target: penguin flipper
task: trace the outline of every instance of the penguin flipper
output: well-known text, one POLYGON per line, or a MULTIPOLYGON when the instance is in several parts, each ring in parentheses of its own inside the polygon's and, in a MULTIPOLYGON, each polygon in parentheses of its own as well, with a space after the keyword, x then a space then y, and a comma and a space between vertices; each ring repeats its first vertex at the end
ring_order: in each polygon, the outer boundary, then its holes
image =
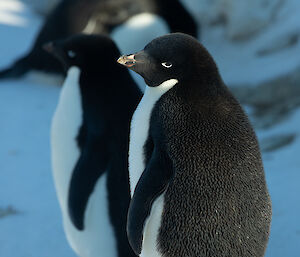
POLYGON ((68 197, 68 210, 70 218, 75 227, 79 230, 84 230, 84 216, 86 208, 89 198, 92 193, 97 182, 99 177, 106 171, 108 164, 108 151, 106 141, 104 137, 100 139, 92 139, 83 146, 82 149, 81 155, 74 169, 71 180, 69 188, 68 197))
POLYGON ((172 162, 171 161, 167 154, 155 147, 148 164, 143 173, 137 185, 129 207, 127 223, 127 231, 129 243, 136 254, 139 255, 141 252, 143 238, 143 234, 145 222, 147 218, 150 214, 152 205, 156 198, 164 192, 173 174, 172 162))

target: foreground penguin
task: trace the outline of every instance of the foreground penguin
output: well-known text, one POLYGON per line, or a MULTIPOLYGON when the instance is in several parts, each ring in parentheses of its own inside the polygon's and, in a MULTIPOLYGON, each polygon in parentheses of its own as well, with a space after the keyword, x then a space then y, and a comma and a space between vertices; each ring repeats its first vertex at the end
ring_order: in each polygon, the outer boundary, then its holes
POLYGON ((51 145, 53 174, 58 198, 62 212, 64 227, 69 243, 78 255, 82 257, 131 257, 135 256, 129 245, 126 233, 126 220, 130 197, 128 174, 128 154, 129 126, 132 115, 141 97, 141 93, 129 74, 128 70, 117 64, 115 60, 120 54, 116 46, 109 38, 102 36, 88 36, 80 35, 69 39, 48 44, 44 47, 59 59, 68 70, 53 119, 51 131, 51 145))
MULTIPOLYGON (((122 0, 118 1, 114 0, 61 0, 53 10, 49 14, 45 22, 37 36, 30 51, 16 61, 11 66, 0 71, 0 79, 5 79, 21 77, 31 71, 37 71, 49 73, 53 75, 60 75, 65 76, 65 71, 58 61, 42 49, 43 44, 55 40, 68 37, 81 32, 89 34, 113 34, 114 30, 120 27, 127 27, 122 25, 126 23, 132 16, 143 13, 148 13, 155 14, 163 19, 167 24, 170 29, 161 34, 159 31, 159 35, 169 32, 183 32, 196 36, 198 28, 196 23, 193 18, 179 0, 142 0, 122 0)), ((152 28, 152 38, 157 36, 157 29, 152 28)), ((122 46, 122 39, 117 45, 122 46)), ((138 28, 141 23, 135 24, 138 28)), ((128 25, 132 29, 132 23, 128 25)))
POLYGON ((271 204, 266 185, 259 147, 255 134, 242 108, 223 83, 214 60, 199 42, 191 36, 179 33, 175 33, 160 37, 149 43, 144 50, 132 55, 120 57, 118 62, 128 67, 142 76, 147 84, 145 93, 133 116, 130 135, 129 166, 131 191, 133 195, 129 209, 127 229, 129 241, 136 254, 145 257, 194 257, 264 257, 269 234, 271 215, 271 204))

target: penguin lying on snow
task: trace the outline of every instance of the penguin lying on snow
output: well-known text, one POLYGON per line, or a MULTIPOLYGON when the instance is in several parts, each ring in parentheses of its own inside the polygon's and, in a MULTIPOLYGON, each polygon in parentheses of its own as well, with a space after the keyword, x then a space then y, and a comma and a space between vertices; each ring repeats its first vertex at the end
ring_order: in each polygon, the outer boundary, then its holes
MULTIPOLYGON (((52 74, 65 75, 64 70, 60 63, 54 58, 42 49, 43 44, 55 40, 68 37, 77 33, 84 32, 90 34, 111 33, 117 28, 128 20, 134 15, 146 12, 158 15, 165 20, 172 32, 184 32, 196 36, 197 34, 197 26, 193 18, 182 5, 179 0, 146 0, 142 1, 138 0, 61 0, 60 2, 48 16, 37 37, 29 53, 18 59, 12 66, 0 71, 0 79, 21 77, 30 71, 34 70, 51 73, 52 74)), ((118 44, 122 46, 122 41, 118 44)))
POLYGON ((126 220, 130 197, 128 175, 128 155, 129 125, 131 117, 141 97, 141 93, 129 74, 128 70, 117 64, 115 60, 120 54, 114 43, 108 38, 104 36, 95 36, 79 35, 68 39, 47 44, 45 48, 59 59, 68 70, 53 119, 51 131, 51 145, 53 174, 58 198, 62 213, 65 232, 69 242, 77 254, 82 257, 131 257, 135 256, 129 245, 126 233, 126 220))
POLYGON ((271 215, 271 204, 266 185, 259 147, 255 134, 242 108, 223 83, 214 60, 199 42, 191 36, 179 33, 159 37, 151 42, 141 51, 135 54, 119 58, 118 62, 128 67, 142 76, 147 84, 144 95, 134 114, 131 126, 129 154, 129 165, 131 192, 134 192, 129 209, 127 229, 129 241, 136 254, 145 257, 189 257, 193 256, 202 257, 260 257, 264 256, 269 234, 271 215))

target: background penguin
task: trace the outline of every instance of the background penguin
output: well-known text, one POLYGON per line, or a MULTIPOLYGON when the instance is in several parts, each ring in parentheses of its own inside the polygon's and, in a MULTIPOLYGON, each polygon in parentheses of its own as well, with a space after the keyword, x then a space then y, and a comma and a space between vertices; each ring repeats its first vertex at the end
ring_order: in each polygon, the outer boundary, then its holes
POLYGON ((115 60, 120 54, 115 44, 108 38, 104 36, 95 36, 79 35, 68 39, 47 44, 45 48, 59 59, 68 70, 68 75, 63 85, 56 111, 53 118, 51 132, 51 145, 53 173, 57 194, 62 213, 65 232, 69 242, 78 255, 82 257, 110 256, 129 257, 135 256, 129 245, 126 233, 126 220, 130 197, 128 175, 128 149, 129 125, 131 117, 141 97, 141 93, 129 74, 128 70, 118 65, 115 60))
POLYGON ((118 61, 143 76, 147 85, 144 95, 134 114, 131 126, 129 154, 129 165, 131 192, 134 192, 129 209, 127 230, 130 243, 136 253, 144 257, 153 256, 176 257, 206 256, 213 257, 263 257, 269 236, 271 213, 271 204, 266 185, 259 147, 255 134, 242 108, 223 83, 215 63, 210 55, 196 39, 184 34, 176 33, 157 38, 149 43, 144 50, 133 55, 120 57, 118 61))
MULTIPOLYGON (((71 0, 61 0, 58 4, 48 16, 37 37, 29 53, 20 58, 10 67, 0 71, 0 79, 20 77, 32 70, 46 72, 59 75, 65 75, 64 69, 58 61, 50 55, 42 50, 42 46, 47 42, 68 37, 77 33, 84 32, 88 34, 98 34, 102 33, 109 34, 133 16, 142 13, 153 13, 163 18, 172 32, 184 32, 196 36, 197 34, 197 26, 192 16, 186 10, 179 0, 167 0, 163 1, 157 0, 71 0)), ((154 34, 151 38, 170 32, 166 30, 164 33, 154 34)), ((122 39, 121 42, 117 42, 119 46, 122 45, 122 39)))

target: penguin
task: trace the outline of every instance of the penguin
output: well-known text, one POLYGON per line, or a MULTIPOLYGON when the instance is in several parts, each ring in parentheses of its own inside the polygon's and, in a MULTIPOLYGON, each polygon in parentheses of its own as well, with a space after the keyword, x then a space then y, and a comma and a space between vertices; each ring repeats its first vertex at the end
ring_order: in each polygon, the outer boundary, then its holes
POLYGON ((215 62, 208 52, 194 37, 180 33, 173 33, 155 39, 145 46, 143 50, 134 54, 122 56, 117 61, 143 77, 147 85, 143 97, 134 113, 131 124, 129 154, 129 172, 131 192, 132 197, 128 213, 127 232, 130 244, 137 255, 144 257, 226 257, 264 257, 269 235, 271 218, 271 203, 266 183, 260 151, 255 133, 244 111, 222 80, 215 62))
POLYGON ((44 47, 47 51, 55 56, 67 70, 67 74, 52 121, 51 130, 51 154, 54 183, 62 214, 65 233, 72 248, 80 257, 132 257, 136 256, 129 245, 126 233, 126 221, 130 198, 128 171, 128 155, 130 120, 135 109, 141 97, 141 92, 131 77, 127 69, 118 65, 114 60, 121 55, 114 42, 108 37, 101 35, 77 35, 69 38, 48 43, 44 47))
MULTIPOLYGON (((168 25, 170 31, 174 32, 180 31, 196 36, 198 32, 198 27, 194 19, 181 3, 179 0, 167 0, 163 1, 157 0, 123 0, 119 1, 113 0, 61 0, 53 10, 49 14, 45 22, 37 36, 29 52, 17 60, 11 66, 0 71, 0 79, 6 79, 19 78, 31 71, 38 71, 58 76, 58 78, 66 76, 65 69, 58 60, 54 58, 41 48, 47 42, 68 37, 78 33, 95 34, 104 34, 108 35, 112 34, 114 30, 126 23, 132 16, 144 13, 150 13, 162 18, 168 25)), ((118 46, 122 45, 122 39, 118 46)), ((161 35, 167 33, 168 31, 160 34, 161 35)), ((159 36, 154 33, 154 37, 159 36)))
POLYGON ((20 78, 30 71, 34 70, 60 75, 64 77, 66 74, 64 69, 61 63, 49 53, 43 50, 43 45, 51 40, 55 40, 70 36, 84 29, 86 23, 87 23, 92 11, 90 8, 94 6, 91 5, 98 0, 87 0, 85 5, 84 1, 76 0, 62 0, 57 5, 48 15, 31 48, 28 53, 18 59, 9 67, 0 71, 0 79, 20 78), (76 16, 76 21, 74 20, 76 16))

